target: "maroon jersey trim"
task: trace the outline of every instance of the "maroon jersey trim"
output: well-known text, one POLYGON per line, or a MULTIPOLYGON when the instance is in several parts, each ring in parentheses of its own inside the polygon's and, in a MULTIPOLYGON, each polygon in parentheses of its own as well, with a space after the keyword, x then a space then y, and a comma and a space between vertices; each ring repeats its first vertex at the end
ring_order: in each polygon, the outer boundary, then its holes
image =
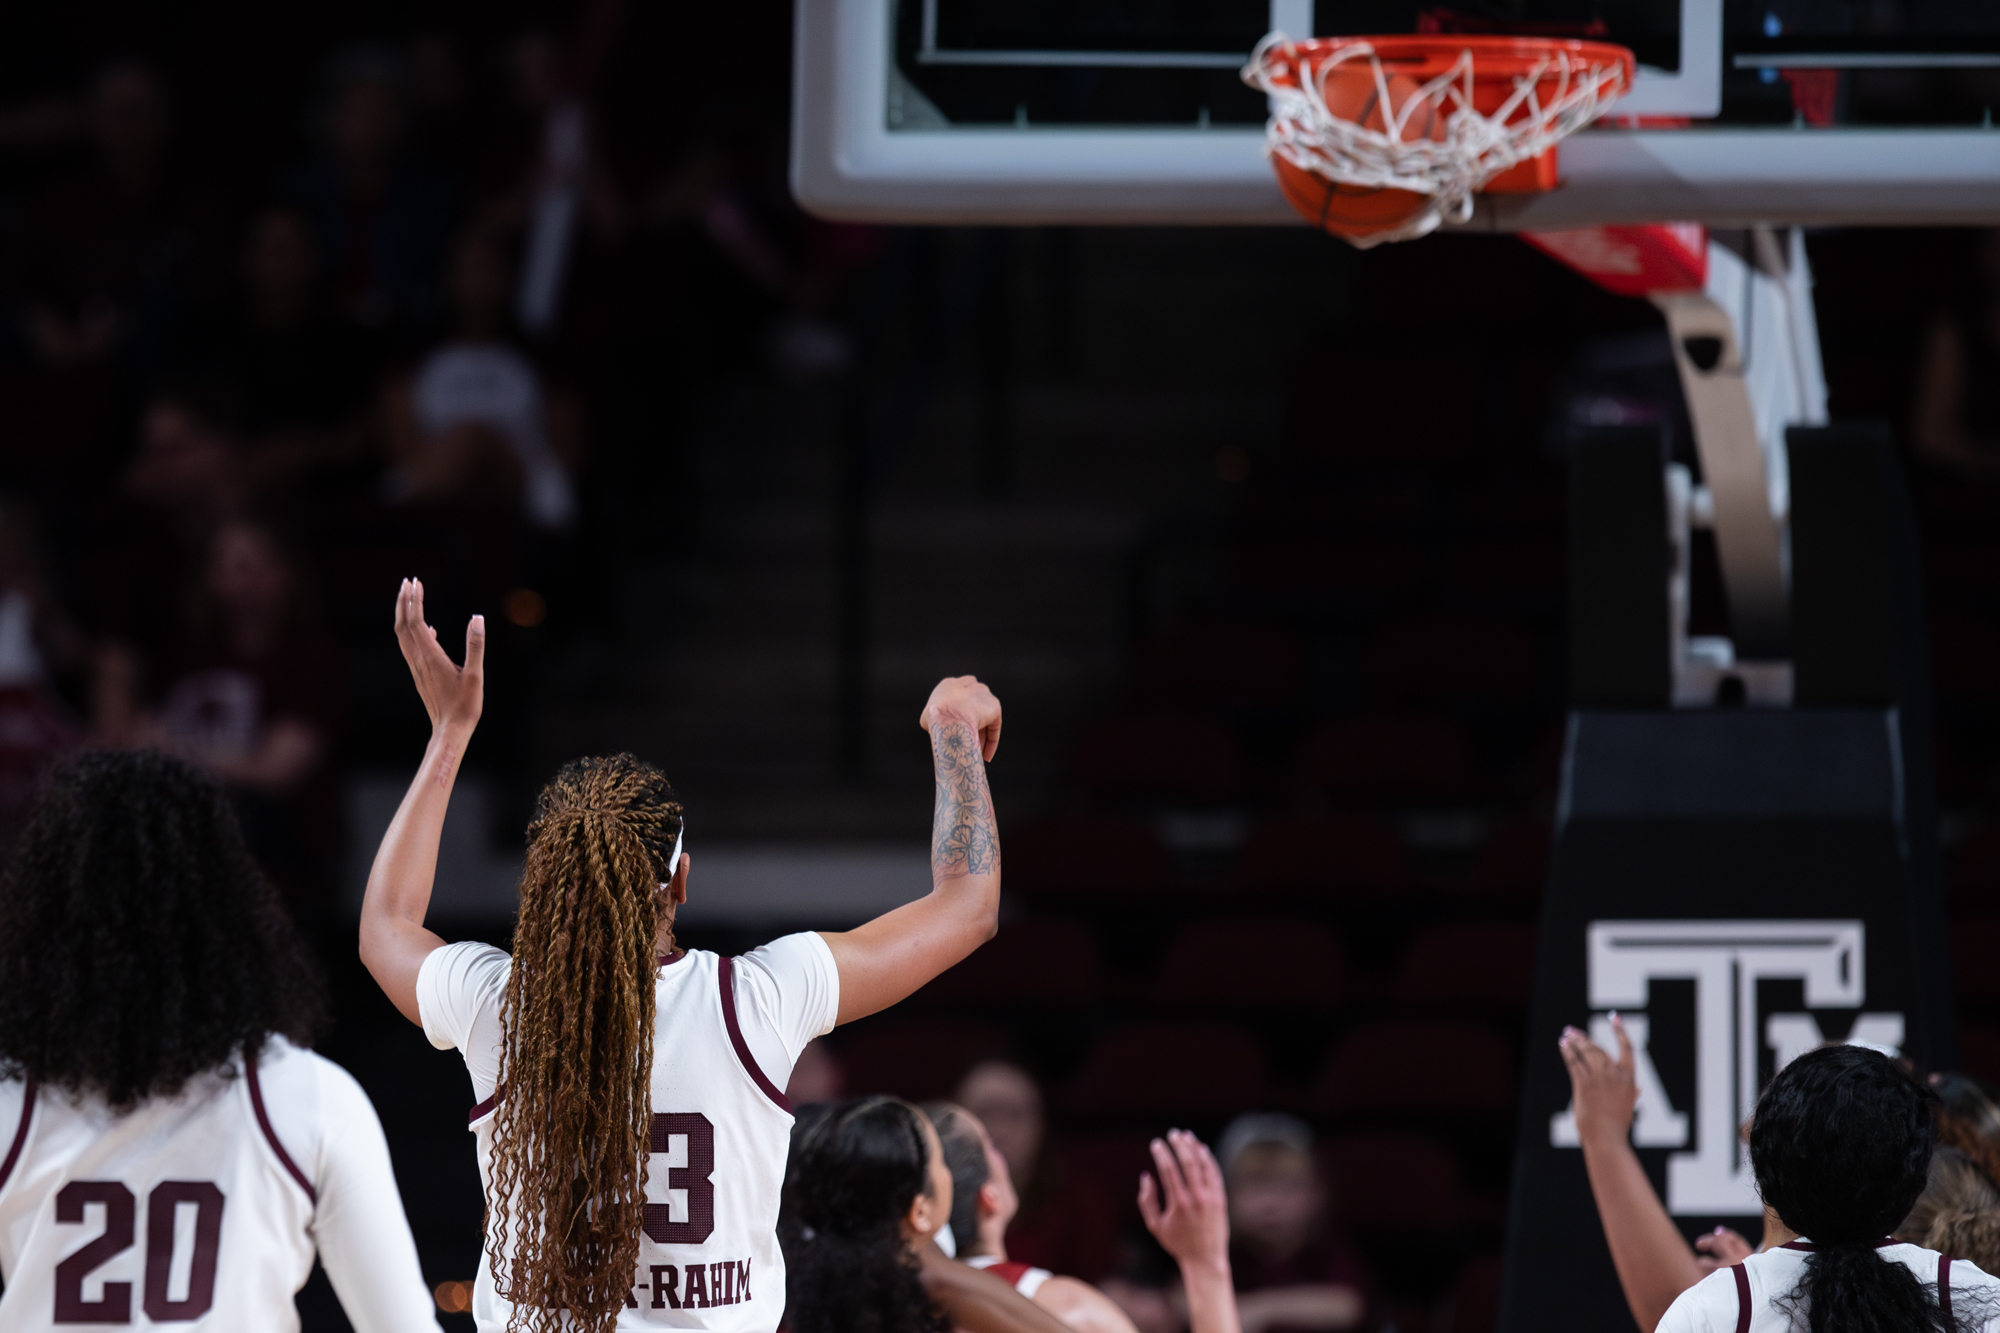
POLYGON ((1949 1275, 1952 1256, 1942 1256, 1940 1260, 1938 1279, 1938 1293, 1940 1309, 1947 1319, 1951 1319, 1953 1315, 1949 1275))
POLYGON ((37 1092, 37 1080, 30 1075, 25 1082, 23 1103, 16 1131, 4 1161, 0 1161, 0 1189, 4 1189, 22 1153, 29 1133, 37 1092))
POLYGON ((315 1187, 280 1142, 268 1117, 262 1092, 257 1057, 248 1053, 245 1060, 248 1090, 257 1123, 281 1164, 303 1190, 312 1204, 316 1207, 317 1197, 315 1187))
POLYGON ((723 957, 718 960, 721 1000, 725 1023, 732 1046, 741 1063, 759 1089, 777 1106, 788 1114, 792 1112, 792 1106, 783 1091, 774 1086, 755 1061, 740 1030, 733 988, 733 958, 723 957))
POLYGON ((1736 1333, 1749 1333, 1752 1314, 1751 1294, 1747 1273, 1743 1264, 1739 1262, 1730 1266, 1733 1273, 1739 1302, 1736 1333))

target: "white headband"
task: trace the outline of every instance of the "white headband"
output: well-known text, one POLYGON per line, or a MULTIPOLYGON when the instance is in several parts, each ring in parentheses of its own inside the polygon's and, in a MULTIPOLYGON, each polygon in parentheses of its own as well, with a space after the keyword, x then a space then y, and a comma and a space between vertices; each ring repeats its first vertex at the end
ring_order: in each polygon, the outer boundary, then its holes
POLYGON ((670 881, 676 873, 682 852, 682 842, 685 826, 684 821, 677 834, 675 843, 668 864, 668 871, 670 881))

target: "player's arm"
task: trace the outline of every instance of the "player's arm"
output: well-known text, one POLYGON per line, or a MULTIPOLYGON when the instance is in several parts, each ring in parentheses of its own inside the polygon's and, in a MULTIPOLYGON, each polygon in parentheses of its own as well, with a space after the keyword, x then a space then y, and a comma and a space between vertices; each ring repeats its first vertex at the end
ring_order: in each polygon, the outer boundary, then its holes
POLYGON ((464 667, 453 664, 424 618, 422 584, 405 579, 396 602, 396 635, 434 729, 419 769, 380 845, 366 885, 360 925, 360 958, 389 998, 410 1021, 422 1023, 416 996, 417 977, 424 958, 446 942, 423 925, 434 882, 439 842, 451 791, 483 705, 483 655, 485 636, 483 617, 473 616, 467 628, 464 667))
POLYGON ((933 892, 851 931, 824 934, 840 976, 837 1023, 849 1022, 893 1005, 965 957, 997 931, 1001 851, 985 767, 997 749, 1001 727, 1001 706, 988 688, 970 676, 945 679, 934 689, 919 719, 932 744, 936 785, 931 854, 933 892))
POLYGON ((1059 1275, 1048 1277, 1034 1293, 1033 1302, 1057 1317, 1075 1333, 1137 1333, 1137 1328, 1121 1308, 1096 1287, 1078 1279, 1059 1275))
POLYGON ((1643 1333, 1652 1333, 1676 1298, 1704 1276, 1703 1267, 1662 1204, 1629 1140, 1637 1092, 1634 1050, 1620 1018, 1611 1019, 1621 1052, 1615 1061, 1583 1032, 1566 1027, 1559 1044, 1572 1083, 1574 1114, 1586 1169, 1616 1272, 1634 1319, 1643 1333))
POLYGON ((1191 1333, 1240 1333, 1239 1314, 1228 1253, 1229 1233, 1227 1202, 1221 1171, 1211 1151, 1188 1131, 1176 1130, 1149 1145, 1156 1172, 1142 1175, 1138 1196, 1139 1211, 1147 1228, 1180 1265, 1191 1333))
POLYGON ((1011 1285, 994 1276, 946 1257, 932 1242, 918 1245, 919 1277, 932 1301, 944 1311, 954 1328, 965 1333, 1071 1333, 1070 1329, 1051 1313, 1019 1294, 1011 1285))
POLYGON ((408 1333, 416 1328, 436 1333, 435 1305, 426 1285, 390 1161, 386 1140, 371 1102, 356 1082, 344 1071, 322 1062, 319 1071, 324 1138, 316 1172, 313 1234, 322 1265, 356 1333, 408 1333))

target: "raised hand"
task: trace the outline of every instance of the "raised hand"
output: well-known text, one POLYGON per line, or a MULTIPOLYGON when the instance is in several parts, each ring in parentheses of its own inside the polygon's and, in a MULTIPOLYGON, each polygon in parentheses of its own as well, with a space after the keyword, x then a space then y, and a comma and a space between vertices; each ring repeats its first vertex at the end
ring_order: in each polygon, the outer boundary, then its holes
POLYGON ((1155 1138, 1149 1145, 1156 1171, 1141 1175, 1138 1196, 1139 1211, 1147 1228, 1169 1253, 1182 1263, 1210 1264, 1227 1262, 1229 1227, 1226 1194, 1221 1171, 1211 1151, 1190 1131, 1172 1130, 1162 1139, 1155 1138))
POLYGON ((1610 1021, 1620 1047, 1616 1061, 1583 1032, 1573 1027, 1565 1027, 1558 1045, 1571 1078, 1575 1120, 1580 1138, 1594 1141, 1600 1136, 1623 1142, 1629 1135, 1637 1097, 1635 1052, 1620 1016, 1613 1012, 1610 1021))
POLYGON ((449 729, 468 734, 478 723, 483 707, 483 663, 485 632, 483 616, 474 615, 467 624, 464 666, 455 665, 438 641, 436 630, 425 622, 421 581, 405 578, 398 594, 395 623, 398 641, 436 733, 449 729))
POLYGON ((920 716, 920 726, 929 733, 940 718, 949 715, 963 720, 977 732, 983 760, 990 762, 996 753, 1001 731, 1002 712, 1000 703, 988 688, 972 675, 944 679, 934 688, 920 716))

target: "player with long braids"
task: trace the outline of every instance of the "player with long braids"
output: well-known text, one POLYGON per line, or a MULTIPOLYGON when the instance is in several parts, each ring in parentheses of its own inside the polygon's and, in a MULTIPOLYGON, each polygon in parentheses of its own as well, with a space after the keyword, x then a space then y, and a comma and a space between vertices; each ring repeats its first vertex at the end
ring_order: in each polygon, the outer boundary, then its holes
POLYGON ((931 740, 937 783, 932 845, 933 892, 850 932, 787 935, 735 960, 678 945, 673 923, 691 882, 682 808, 661 773, 627 754, 568 764, 542 793, 532 825, 512 955, 476 942, 449 944, 424 926, 448 796, 483 707, 483 618, 468 624, 464 665, 454 664, 424 620, 421 584, 407 580, 397 598, 396 633, 434 727, 422 764, 379 850, 364 897, 361 957, 391 1000, 439 1046, 463 1053, 478 1101, 471 1115, 489 1210, 472 1311, 482 1333, 668 1326, 738 1333, 773 1333, 783 1315, 786 1277, 776 1229, 793 1116, 781 1090, 801 1050, 815 1036, 895 1003, 971 952, 997 930, 999 849, 985 766, 998 745, 1002 710, 988 689, 969 676, 940 682, 919 717, 931 740))

